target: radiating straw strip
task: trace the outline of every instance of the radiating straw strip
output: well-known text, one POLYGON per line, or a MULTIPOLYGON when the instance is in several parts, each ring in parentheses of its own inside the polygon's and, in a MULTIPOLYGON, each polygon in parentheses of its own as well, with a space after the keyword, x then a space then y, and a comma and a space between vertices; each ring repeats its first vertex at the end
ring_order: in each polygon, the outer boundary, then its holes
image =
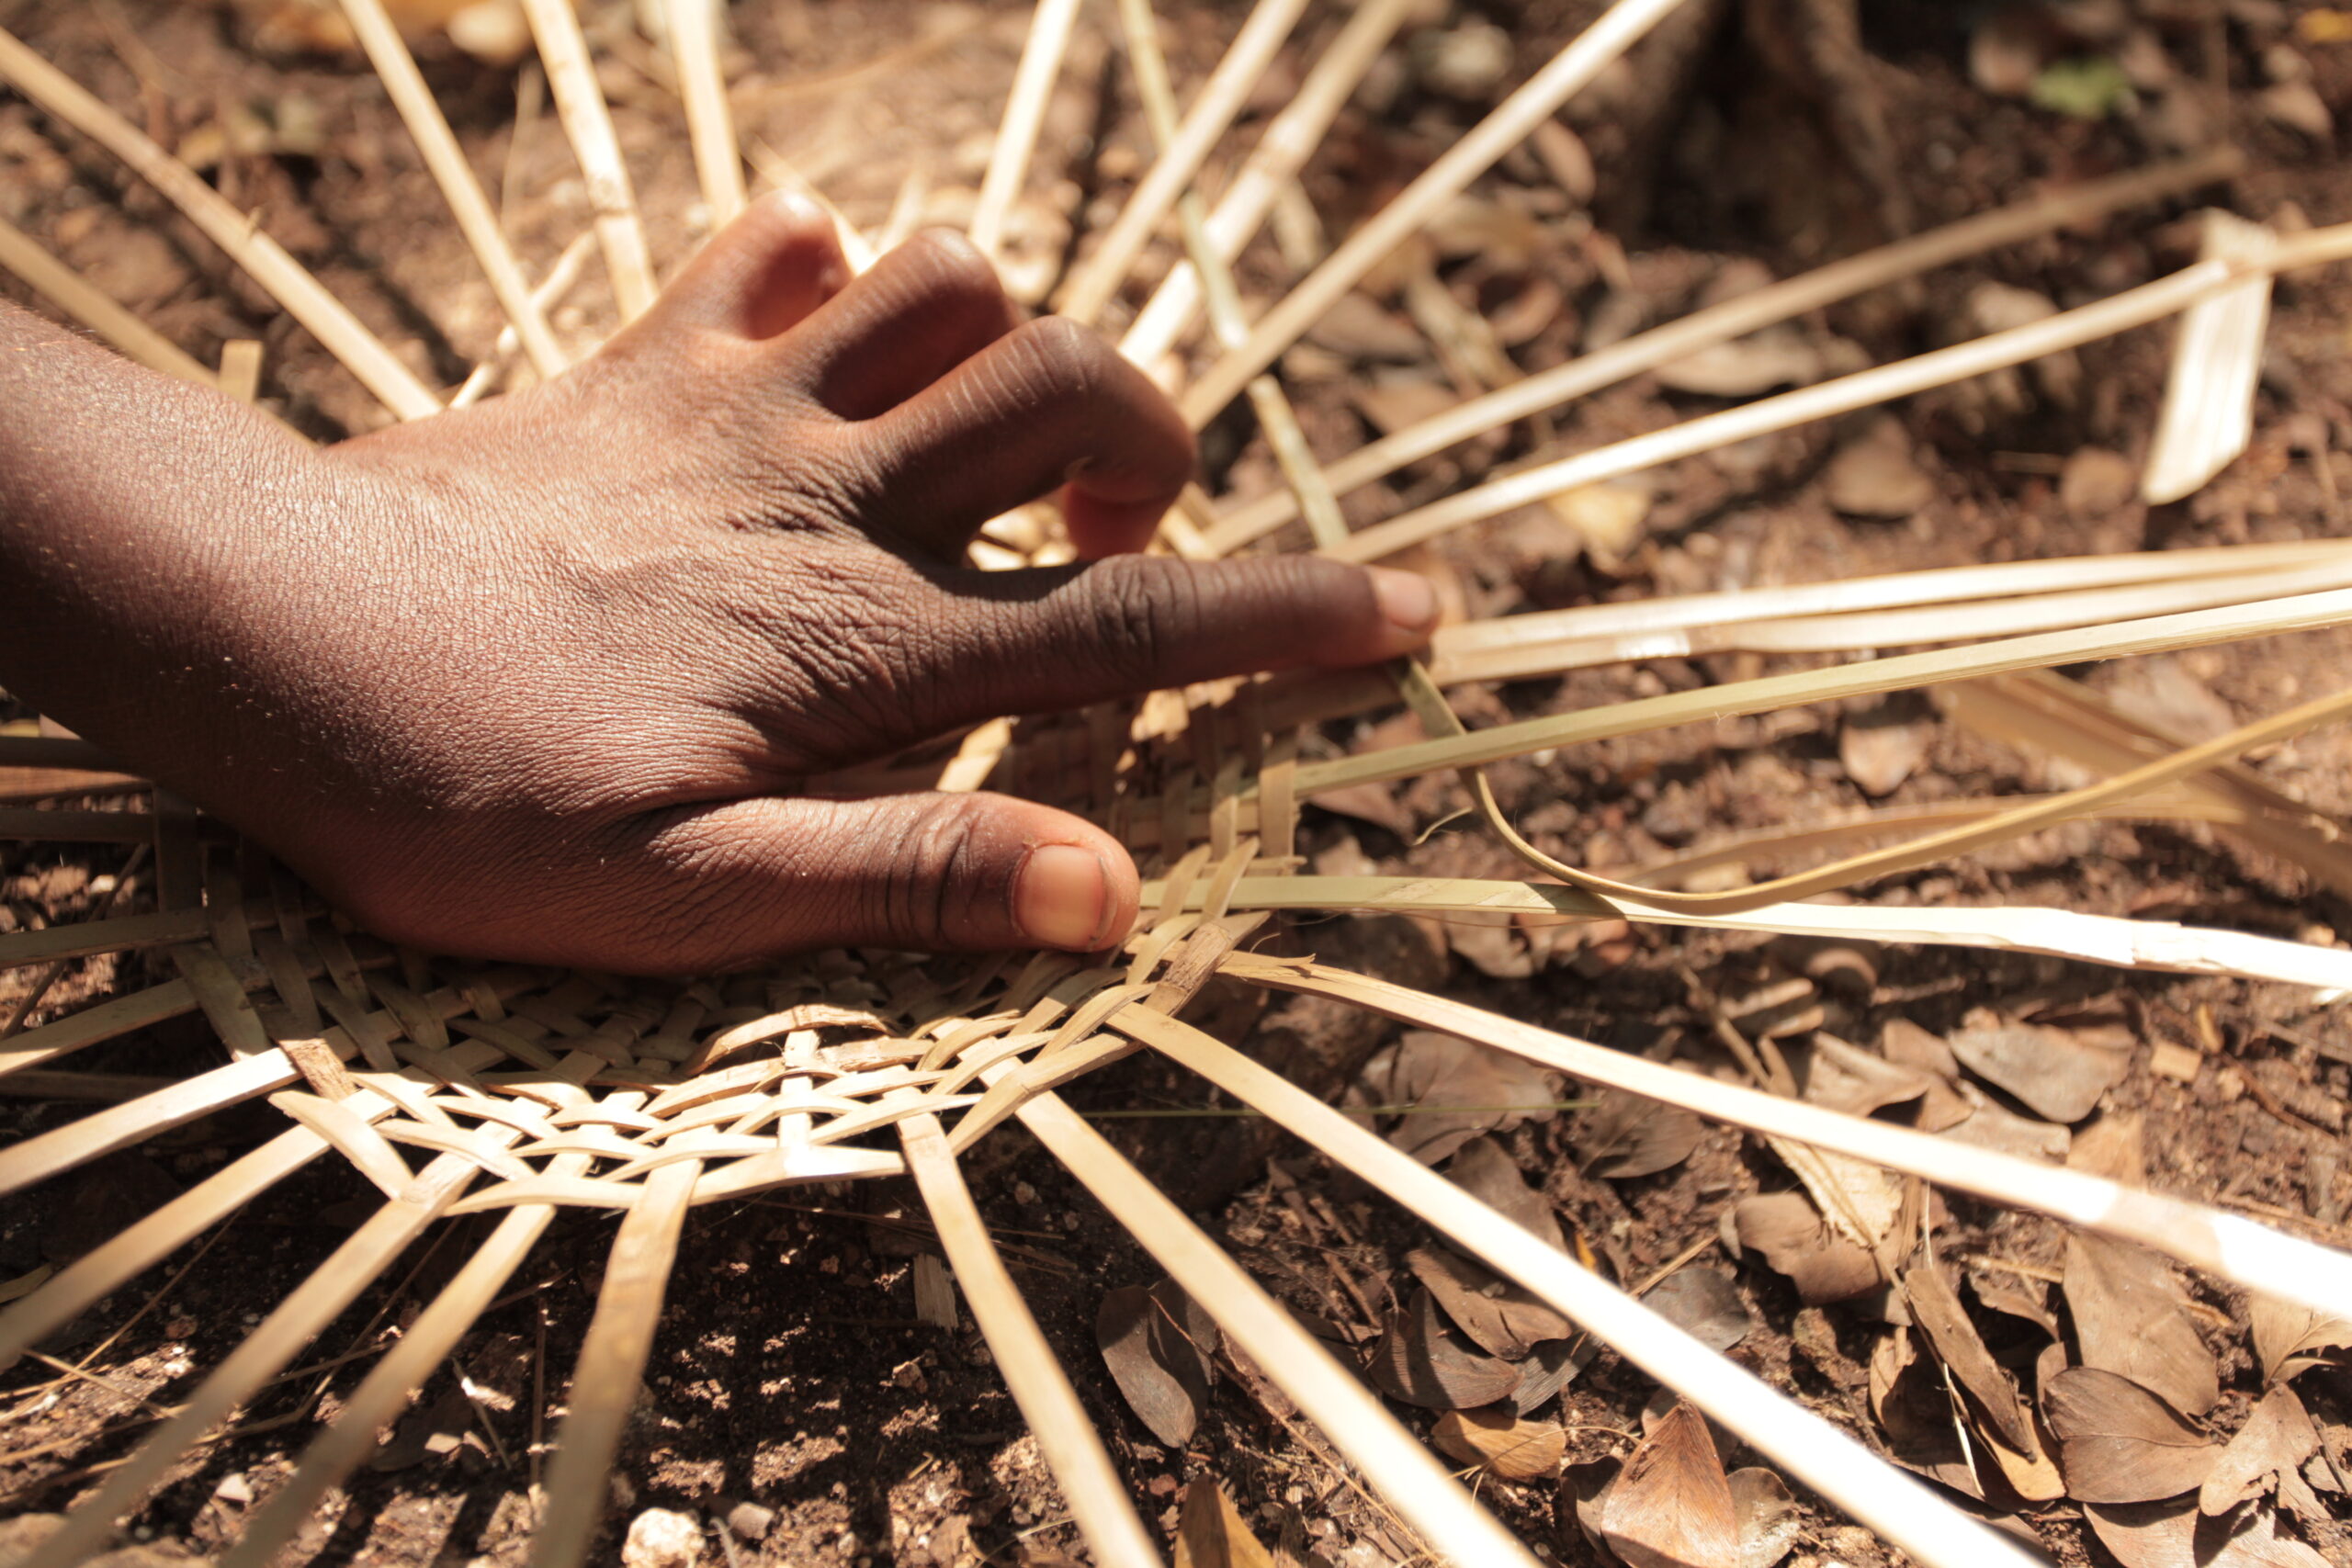
MULTIPOLYGON (((1337 38, 1309 71, 1293 98, 1276 114, 1206 220, 1210 240, 1218 255, 1229 264, 1258 232, 1282 192, 1320 144, 1331 125, 1417 0, 1361 0, 1337 38)), ((1201 304, 1200 273, 1183 260, 1162 281, 1119 344, 1122 355, 1148 369, 1172 348, 1191 324, 1201 304)))
POLYGON ((1095 1562, 1106 1568, 1161 1568, 1163 1560, 1128 1500, 1124 1486, 1072 1386, 997 1252, 936 1118, 927 1112, 899 1123, 909 1167, 947 1259, 1020 1411, 1058 1485, 1095 1562))
POLYGON ((715 231, 743 211, 746 201, 742 163, 721 66, 718 0, 666 0, 670 49, 676 66, 702 197, 715 231))
POLYGON ((1516 1281, 1774 1461, 1803 1483, 1928 1568, 2030 1568, 2037 1560, 1879 1457, 1813 1411, 1701 1343, 1691 1335, 1347 1116, 1190 1025, 1144 1009, 1127 1009, 1111 1023, 1263 1112, 1329 1157, 1418 1214, 1447 1240, 1516 1281))
POLYGON ((2335 1314, 2352 1299, 2352 1257, 2272 1231, 2210 1206, 2145 1191, 2085 1173, 1730 1084, 1532 1026, 1485 1010, 1322 964, 1235 954, 1222 972, 1250 984, 1337 999, 1402 1021, 1498 1048, 1592 1084, 1603 1084, 1742 1128, 1848 1155, 1949 1188, 2139 1243, 2230 1281, 2335 1314))
POLYGON ((2321 629, 2352 621, 2352 589, 2319 592, 1861 661, 1646 698, 1485 728, 1458 739, 1420 742, 1299 765, 1295 789, 1303 796, 1358 784, 1382 782, 1693 722, 2054 665, 2146 654, 2248 637, 2321 629))
POLYGON ((136 363, 199 386, 217 387, 217 375, 81 276, 18 228, 0 218, 0 264, 74 321, 136 363))
MULTIPOLYGON (((1159 152, 1091 255, 1080 265, 1058 307, 1061 313, 1091 324, 1122 286, 1153 231, 1174 206, 1257 85, 1306 8, 1308 0, 1258 0, 1180 126, 1153 130, 1159 152)), ((1127 27, 1131 54, 1136 51, 1136 28, 1131 20, 1127 27)))
MULTIPOLYGON (((400 1418, 419 1389, 488 1308, 546 1230, 556 1211, 550 1206, 520 1206, 510 1211, 351 1393, 342 1398, 334 1419, 305 1450, 289 1475, 246 1522, 243 1535, 220 1559, 216 1568, 265 1568, 300 1529, 326 1495, 376 1452, 378 1433, 400 1418)), ((552 1164, 567 1175, 585 1170, 591 1161, 584 1156, 560 1156, 552 1164)))
POLYGON ((628 174, 571 0, 522 0, 569 141, 586 184, 590 206, 621 320, 625 323, 643 313, 653 302, 657 289, 628 174))
POLYGON ((100 1553, 113 1534, 118 1520, 136 1507, 209 1431, 243 1404, 356 1299, 443 1210, 478 1168, 470 1159, 445 1154, 422 1172, 401 1197, 384 1204, 249 1334, 164 1424, 108 1475, 95 1495, 75 1505, 57 1529, 25 1557, 19 1568, 75 1568, 100 1553))
MULTIPOLYGON (((1734 297, 1454 407, 1359 448, 1329 465, 1330 481, 1343 494, 1453 446, 1667 365, 1703 349, 1963 258, 2195 188, 2230 175, 2244 161, 2234 149, 2224 149, 2084 185, 1984 213, 1734 297)), ((1295 514, 1286 496, 1277 492, 1233 509, 1210 530, 1211 544, 1224 553, 1268 534, 1295 514)))
POLYGON ((508 321, 540 377, 552 379, 568 363, 536 300, 489 200, 400 32, 379 0, 343 0, 344 9, 359 41, 412 136, 508 321))
POLYGON ((528 1559, 532 1568, 575 1568, 582 1562, 606 1505, 608 1478, 628 1414, 636 1402, 675 1261, 676 1248, 700 1165, 692 1159, 660 1167, 647 1177, 641 1196, 626 1213, 614 1238, 594 1314, 580 1350, 547 1482, 547 1507, 528 1559))
MULTIPOLYGON (((1247 391, 1283 474, 1320 547, 1337 547, 1348 532, 1335 497, 1321 475, 1295 412, 1274 376, 1252 377, 1247 391)), ((1151 135, 1161 147, 1163 163, 1179 137, 1174 96, 1150 0, 1117 0, 1137 87, 1151 135)), ((1218 341, 1230 350, 1247 339, 1247 321, 1229 270, 1209 238, 1199 196, 1187 188, 1176 198, 1186 255, 1204 279, 1210 316, 1218 341)))
MULTIPOLYGON (((2154 505, 2176 502, 2197 491, 2243 452, 2251 440, 2255 399, 2263 359, 2273 283, 2267 276, 2251 278, 2186 310, 2178 323, 2163 401, 2141 479, 2141 498, 2154 505)), ((2266 254, 2277 242, 2272 230, 2221 210, 2209 209, 2203 215, 2202 257, 2266 254)))
POLYGON ((1690 421, 1507 476, 1363 530, 1334 554, 1351 560, 1374 560, 1456 528, 1551 496, 1808 423, 1895 400, 2058 353, 2164 318, 2255 276, 2352 257, 2352 223, 2297 234, 2265 254, 2238 254, 2204 261, 2119 295, 2023 326, 1690 421))
MULTIPOLYGON (((577 234, 560 254, 548 273, 532 291, 532 299, 544 313, 560 304, 577 284, 596 240, 593 231, 577 234)), ((452 409, 469 406, 497 389, 521 343, 511 323, 502 328, 491 354, 480 362, 449 401, 452 409)))
POLYGON ((1023 189, 1046 110, 1058 76, 1078 9, 1079 0, 1038 0, 971 220, 968 235, 975 245, 993 261, 1001 249, 1006 221, 1023 189))
POLYGON ((0 28, 0 76, 37 105, 107 149, 168 199, 311 333, 391 412, 402 419, 423 419, 441 411, 440 400, 341 301, 286 251, 190 169, 6 30, 0 28))
MULTIPOLYGON (((1340 1450, 1385 1503, 1460 1568, 1539 1568, 1527 1548, 1475 1502, 1363 1385, 1204 1232, 1056 1095, 1045 1092, 1026 1101, 1017 1112, 1024 1126, 1074 1175, 1261 1371, 1340 1450)), ((1011 1069, 991 1069, 991 1082, 1011 1069)))
POLYGON ((1531 79, 1453 145, 1261 319, 1245 350, 1223 355, 1182 398, 1181 407, 1195 429, 1204 424, 1242 391, 1250 378, 1268 367, 1370 272, 1437 215, 1442 208, 1679 4, 1682 0, 1619 0, 1531 79))

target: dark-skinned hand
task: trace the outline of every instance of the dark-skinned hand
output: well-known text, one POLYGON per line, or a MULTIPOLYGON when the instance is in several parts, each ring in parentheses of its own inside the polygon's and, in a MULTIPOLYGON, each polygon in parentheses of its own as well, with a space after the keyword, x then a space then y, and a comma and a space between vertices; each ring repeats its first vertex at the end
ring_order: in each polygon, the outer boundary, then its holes
POLYGON ((1190 472, 1191 437, 1166 399, 1095 336, 1057 318, 1022 323, 982 257, 958 238, 921 237, 852 282, 825 219, 803 202, 767 197, 704 248, 650 311, 575 370, 527 393, 315 450, 220 396, 149 375, 19 312, 0 309, 0 565, 12 587, 0 618, 0 684, 255 837, 371 930, 436 951, 646 972, 708 971, 828 944, 1095 949, 1120 938, 1136 914, 1137 874, 1111 837, 1072 815, 993 794, 813 798, 799 783, 972 722, 1282 666, 1363 664, 1420 645, 1437 613, 1421 579, 1302 557, 1196 564, 1136 553, 1190 472), (962 564, 973 531, 993 515, 1058 490, 1080 563, 988 573, 962 564))

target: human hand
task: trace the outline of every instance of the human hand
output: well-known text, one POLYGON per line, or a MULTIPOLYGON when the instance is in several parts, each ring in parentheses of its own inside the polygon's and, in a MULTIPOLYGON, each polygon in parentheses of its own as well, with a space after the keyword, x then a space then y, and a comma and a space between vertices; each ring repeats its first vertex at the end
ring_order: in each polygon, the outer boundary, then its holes
MULTIPOLYGON (((1364 664, 1423 643, 1437 608, 1420 579, 1299 556, 1198 565, 1136 554, 1190 470, 1191 438, 1167 400, 1095 336, 1054 318, 1020 325, 986 262, 960 239, 922 238, 852 282, 820 213, 770 197, 708 244, 650 312, 574 371, 531 391, 311 453, 206 393, 124 392, 125 367, 17 321, 51 356, 45 383, 122 413, 130 427, 89 471, 32 440, 0 472, 0 509, 62 511, 46 527, 76 554, 15 637, 0 630, 0 680, 262 840, 371 930, 434 950, 635 971, 703 971, 821 945, 1102 947, 1123 934, 1136 913, 1136 870, 1107 833, 1059 810, 990 794, 815 799, 798 783, 971 722, 1293 664, 1364 664), (1080 565, 987 574, 960 564, 983 521, 1059 487, 1080 565), (141 481, 170 492, 163 518, 127 526, 123 515, 158 503, 141 481)), ((42 560, 0 522, 0 559, 42 560)), ((0 388, 0 421, 28 392, 0 388)))

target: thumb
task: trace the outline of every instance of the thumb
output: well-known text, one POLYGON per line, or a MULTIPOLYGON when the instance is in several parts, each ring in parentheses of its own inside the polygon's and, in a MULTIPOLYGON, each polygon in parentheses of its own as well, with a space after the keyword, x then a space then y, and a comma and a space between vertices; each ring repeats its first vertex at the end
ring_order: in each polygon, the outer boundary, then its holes
POLYGON ((637 908, 661 912, 643 935, 650 968, 675 971, 730 968, 784 953, 840 945, 952 951, 1039 947, 1084 952, 1102 949, 1124 938, 1136 918, 1140 883, 1129 856, 1109 834, 1079 818, 1040 805, 995 795, 913 794, 860 800, 763 797, 690 808, 650 826, 639 864, 657 886, 631 890, 637 908))

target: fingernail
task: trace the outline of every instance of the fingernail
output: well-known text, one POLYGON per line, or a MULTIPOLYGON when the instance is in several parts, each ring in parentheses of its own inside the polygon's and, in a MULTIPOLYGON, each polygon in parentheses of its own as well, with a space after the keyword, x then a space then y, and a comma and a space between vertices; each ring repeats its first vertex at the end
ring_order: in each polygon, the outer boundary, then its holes
POLYGON ((1367 568, 1373 579, 1376 600, 1385 617, 1398 630, 1418 637, 1424 636, 1433 628, 1440 615, 1440 604, 1433 584, 1418 574, 1384 568, 1367 568))
POLYGON ((1025 938, 1040 946, 1072 951, 1091 951, 1105 941, 1111 887, 1105 866, 1093 852, 1074 845, 1047 843, 1031 849, 1015 878, 1012 905, 1015 922, 1025 938))

